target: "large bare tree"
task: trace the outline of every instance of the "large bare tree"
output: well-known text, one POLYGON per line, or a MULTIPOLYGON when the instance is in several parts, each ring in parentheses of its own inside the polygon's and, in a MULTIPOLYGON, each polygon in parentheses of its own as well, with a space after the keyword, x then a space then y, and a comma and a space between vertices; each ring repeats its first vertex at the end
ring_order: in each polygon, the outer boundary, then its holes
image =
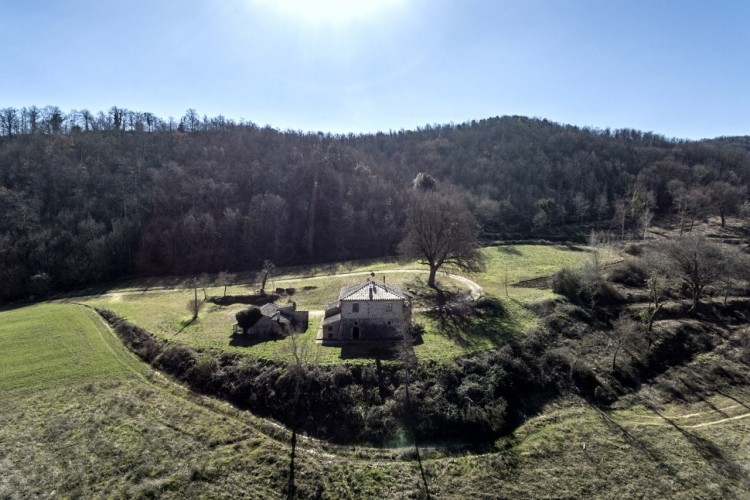
POLYGON ((691 313, 695 313, 705 288, 719 282, 733 271, 728 252, 719 245, 702 236, 690 234, 670 241, 664 245, 665 264, 668 273, 672 275, 677 279, 689 290, 692 301, 691 313))
POLYGON ((716 181, 707 186, 707 192, 708 198, 715 211, 719 214, 721 222, 721 228, 725 227, 726 219, 726 215, 730 215, 737 212, 741 203, 745 199, 746 191, 745 186, 735 185, 722 181, 716 181))
POLYGON ((399 252, 403 257, 419 259, 421 263, 429 266, 428 286, 436 290, 440 303, 444 301, 443 293, 436 284, 436 272, 444 266, 465 271, 479 271, 482 267, 482 257, 478 247, 479 227, 474 217, 461 200, 454 196, 441 192, 415 192, 408 211, 405 237, 399 246, 399 252))

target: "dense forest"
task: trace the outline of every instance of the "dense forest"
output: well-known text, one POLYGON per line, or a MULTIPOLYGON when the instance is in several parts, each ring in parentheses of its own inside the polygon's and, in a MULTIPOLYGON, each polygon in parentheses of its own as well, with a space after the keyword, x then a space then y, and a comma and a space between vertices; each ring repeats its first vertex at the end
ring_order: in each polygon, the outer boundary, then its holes
POLYGON ((668 216, 688 228, 694 220, 710 215, 724 216, 748 210, 747 187, 750 183, 750 139, 746 137, 693 141, 674 140, 633 130, 597 130, 514 116, 386 133, 337 135, 283 131, 218 117, 201 117, 191 109, 179 121, 117 108, 95 114, 85 111, 61 112, 56 106, 0 109, 0 284, 0 303, 135 275, 186 274, 258 268, 265 259, 283 265, 393 255, 403 235, 406 211, 418 173, 427 173, 472 210, 486 239, 552 238, 559 228, 582 224, 609 230, 617 237, 639 237, 655 216, 668 216))

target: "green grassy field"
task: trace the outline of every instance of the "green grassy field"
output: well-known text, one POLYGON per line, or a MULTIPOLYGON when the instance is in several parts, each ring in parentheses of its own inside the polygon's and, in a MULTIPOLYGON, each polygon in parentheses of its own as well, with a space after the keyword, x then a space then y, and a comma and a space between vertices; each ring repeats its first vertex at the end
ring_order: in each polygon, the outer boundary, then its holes
POLYGON ((111 354, 114 349, 124 349, 109 333, 92 310, 58 304, 45 304, 3 312, 0 324, 0 350, 3 354, 3 367, 0 371, 0 391, 11 391, 18 389, 59 387, 84 382, 120 379, 130 372, 111 354))
MULTIPOLYGON (((488 294, 500 297, 506 297, 506 282, 510 285, 507 289, 507 295, 522 302, 533 301, 549 297, 550 291, 511 286, 517 283, 532 279, 551 275, 564 266, 576 268, 591 260, 592 249, 584 246, 548 245, 508 245, 504 246, 487 247, 482 249, 486 264, 485 270, 475 275, 476 280, 488 294)), ((622 259, 618 252, 606 247, 602 247, 597 250, 601 264, 608 264, 622 259)))
MULTIPOLYGON (((42 304, 0 312, 0 498, 59 497, 163 498, 210 497, 284 498, 289 484, 290 434, 277 426, 211 398, 198 396, 155 372, 132 355, 88 308, 72 304, 42 304), (44 332, 46 341, 35 341, 44 332)), ((411 448, 389 449, 332 446, 300 437, 295 456, 295 486, 299 497, 346 498, 424 498, 426 483, 433 498, 540 497, 662 497, 739 498, 750 492, 750 391, 741 387, 693 403, 671 404, 653 409, 638 404, 604 412, 575 399, 558 402, 529 420, 512 435, 498 440, 496 451, 450 453, 425 446, 421 452, 423 474, 411 448)))
MULTIPOLYGON (((500 301, 504 314, 490 320, 472 319, 468 322, 458 323, 440 321, 421 312, 415 314, 414 319, 425 327, 424 341, 415 347, 416 356, 423 360, 449 361, 455 357, 498 347, 512 338, 522 335, 539 322, 524 305, 555 297, 550 290, 512 286, 518 282, 549 275, 564 266, 579 266, 591 258, 587 248, 558 246, 520 245, 482 248, 486 263, 486 270, 468 276, 483 287, 487 295, 500 301)), ((190 288, 154 289, 151 282, 140 286, 130 283, 122 289, 110 290, 107 294, 75 299, 87 304, 112 310, 170 342, 178 342, 215 352, 230 351, 267 359, 287 360, 291 358, 288 339, 276 340, 247 345, 230 336, 235 314, 246 306, 238 305, 223 307, 207 304, 196 322, 190 323, 191 315, 185 306, 194 295, 190 288)), ((367 358, 346 358, 340 348, 317 346, 314 341, 325 305, 336 300, 341 287, 363 280, 373 271, 377 280, 405 287, 417 280, 427 280, 426 267, 414 262, 398 262, 394 260, 354 262, 287 270, 269 281, 268 288, 292 288, 296 290, 292 297, 299 309, 311 311, 309 328, 301 338, 312 358, 322 364, 370 362, 367 358), (396 272, 401 269, 415 270, 426 269, 422 272, 396 272)), ((467 292, 465 287, 442 272, 438 278, 442 286, 450 290, 467 292)), ((228 288, 227 294, 248 294, 257 291, 247 285, 237 284, 228 288)), ((206 289, 207 295, 223 295, 223 286, 206 289)), ((602 253, 602 261, 609 262, 619 258, 613 253, 602 253)), ((161 283, 187 283, 185 279, 166 279, 161 283)))
MULTIPOLYGON (((227 497, 279 498, 288 486, 290 437, 286 431, 212 399, 199 397, 148 368, 131 354, 92 311, 79 305, 45 304, 0 312, 0 498, 25 498, 39 496, 90 497, 101 495, 114 498, 139 497, 227 497), (42 333, 46 336, 43 342, 33 340, 42 333)), ((394 477, 416 477, 416 466, 409 461, 398 461, 379 472, 363 462, 330 456, 331 476, 317 463, 316 454, 327 453, 324 447, 301 440, 301 452, 296 459, 296 487, 305 496, 326 490, 330 498, 346 496, 348 490, 369 495, 394 495, 394 477), (374 484, 372 477, 384 479, 374 484)))

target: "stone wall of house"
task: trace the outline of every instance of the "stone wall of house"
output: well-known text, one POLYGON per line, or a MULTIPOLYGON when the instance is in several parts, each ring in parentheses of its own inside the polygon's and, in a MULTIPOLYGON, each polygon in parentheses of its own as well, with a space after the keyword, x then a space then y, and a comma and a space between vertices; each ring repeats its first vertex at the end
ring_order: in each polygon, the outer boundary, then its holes
POLYGON ((350 319, 363 320, 367 319, 386 320, 402 320, 404 315, 404 304, 402 300, 374 300, 358 301, 341 300, 341 311, 342 319, 350 319), (359 310, 355 312, 355 303, 359 310))
POLYGON ((321 325, 322 340, 340 340, 344 341, 353 340, 400 340, 404 338, 411 320, 411 308, 402 300, 341 300, 338 308, 331 307, 326 309, 326 317, 321 325), (329 308, 331 313, 340 313, 329 315, 329 308))
POLYGON ((399 340, 403 338, 405 333, 404 324, 401 319, 386 320, 366 319, 342 319, 339 326, 339 340, 399 340))
POLYGON ((293 315, 295 327, 295 331, 300 332, 305 332, 308 327, 309 315, 309 311, 294 311, 293 315))
POLYGON ((281 325, 266 316, 262 316, 253 326, 248 329, 248 335, 263 337, 281 335, 283 332, 281 325))
POLYGON ((327 318, 323 321, 321 325, 322 337, 325 340, 337 340, 341 337, 339 336, 340 324, 340 315, 334 315, 333 317, 327 318))

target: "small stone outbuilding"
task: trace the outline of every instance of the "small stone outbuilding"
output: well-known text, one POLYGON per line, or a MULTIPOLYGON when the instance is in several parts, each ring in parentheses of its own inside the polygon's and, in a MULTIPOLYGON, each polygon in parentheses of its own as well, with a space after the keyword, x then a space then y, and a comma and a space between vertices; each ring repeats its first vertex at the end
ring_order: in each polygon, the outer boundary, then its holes
MULTIPOLYGON (((260 307, 261 316, 254 324, 247 329, 246 335, 262 337, 282 336, 294 332, 306 332, 308 325, 308 311, 296 311, 296 302, 291 302, 287 304, 279 305, 272 303, 268 303, 260 307)), ((243 333, 236 323, 234 326, 234 333, 243 333)))

